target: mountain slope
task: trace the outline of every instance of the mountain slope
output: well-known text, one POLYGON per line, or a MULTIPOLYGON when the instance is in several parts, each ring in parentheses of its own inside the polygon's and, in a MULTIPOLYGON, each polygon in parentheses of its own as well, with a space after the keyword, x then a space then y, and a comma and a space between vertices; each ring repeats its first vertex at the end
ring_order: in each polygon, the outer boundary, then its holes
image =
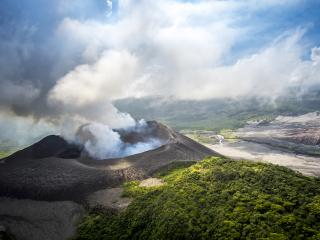
POLYGON ((160 137, 164 140, 164 144, 160 147, 156 149, 123 158, 102 160, 96 160, 89 157, 81 151, 82 148, 68 143, 59 136, 49 136, 29 147, 11 155, 4 159, 4 163, 0 164, 0 196, 24 198, 43 200, 73 200, 79 202, 83 201, 88 194, 103 188, 116 186, 124 181, 145 178, 158 169, 175 161, 179 161, 200 160, 206 156, 215 155, 215 152, 192 140, 178 133, 166 126, 156 122, 148 122, 148 126, 152 131, 154 137, 160 137))
POLYGON ((243 161, 234 161, 217 157, 212 157, 185 169, 179 169, 164 177, 166 184, 151 188, 139 187, 139 183, 134 182, 126 185, 126 195, 136 197, 126 211, 117 214, 93 213, 87 217, 79 226, 78 240, 87 239, 222 239, 320 239, 320 179, 305 177, 286 168, 273 165, 243 161))

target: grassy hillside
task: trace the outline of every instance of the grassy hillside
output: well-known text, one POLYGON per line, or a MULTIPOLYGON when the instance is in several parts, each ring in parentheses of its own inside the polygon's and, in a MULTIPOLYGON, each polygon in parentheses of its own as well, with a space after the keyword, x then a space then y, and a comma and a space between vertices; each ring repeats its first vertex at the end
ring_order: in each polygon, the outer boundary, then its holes
POLYGON ((161 174, 167 184, 162 186, 150 188, 143 188, 138 186, 138 181, 125 184, 125 194, 135 198, 126 210, 120 213, 105 213, 91 212, 78 227, 79 236, 75 239, 210 239, 320 239, 320 180, 303 176, 288 169, 274 165, 241 161, 234 161, 222 158, 211 157, 189 167, 180 167, 165 174, 161 174))

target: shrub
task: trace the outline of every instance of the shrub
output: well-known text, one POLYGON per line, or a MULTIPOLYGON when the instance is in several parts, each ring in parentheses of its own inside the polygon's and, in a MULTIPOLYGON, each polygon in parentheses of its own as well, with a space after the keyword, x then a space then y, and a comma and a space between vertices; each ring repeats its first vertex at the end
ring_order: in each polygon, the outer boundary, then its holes
POLYGON ((318 179, 306 177, 283 167, 267 164, 244 161, 235 161, 217 157, 211 157, 187 168, 180 168, 163 177, 166 182, 163 186, 156 188, 137 190, 138 186, 136 182, 126 185, 128 193, 133 189, 134 200, 125 211, 115 215, 97 214, 91 214, 80 224, 77 239, 210 239, 319 239, 320 233, 320 183, 318 179))

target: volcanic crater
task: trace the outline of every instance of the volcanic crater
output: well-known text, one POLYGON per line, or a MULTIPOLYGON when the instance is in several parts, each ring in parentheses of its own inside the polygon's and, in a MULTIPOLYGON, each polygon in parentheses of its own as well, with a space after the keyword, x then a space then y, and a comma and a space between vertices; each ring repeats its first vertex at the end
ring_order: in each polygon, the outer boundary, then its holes
MULTIPOLYGON (((184 162, 200 160, 209 155, 218 155, 217 153, 164 125, 155 121, 148 121, 143 129, 135 129, 127 130, 119 129, 115 130, 120 136, 122 142, 129 145, 148 141, 154 138, 161 143, 156 148, 136 154, 123 157, 98 160, 90 156, 83 145, 70 143, 60 136, 54 135, 47 136, 38 142, 1 160, 0 169, 0 226, 5 227, 18 239, 36 240, 41 239, 51 239, 55 240, 68 239, 75 233, 75 226, 80 217, 84 214, 86 207, 92 207, 92 199, 98 202, 107 203, 113 202, 114 196, 121 197, 121 183, 130 180, 141 180, 150 178, 154 173, 177 161, 184 162), (112 194, 116 189, 119 194, 112 194)), ((129 203, 119 204, 120 207, 129 203)))
POLYGON ((3 164, 0 165, 0 192, 2 196, 17 198, 24 198, 49 201, 71 200, 79 203, 83 203, 89 194, 98 190, 118 186, 123 182, 128 180, 143 179, 147 178, 158 170, 175 161, 190 161, 199 160, 207 156, 216 154, 215 152, 162 124, 154 121, 149 121, 143 131, 132 131, 116 130, 120 135, 123 142, 132 144, 138 142, 142 142, 152 137, 161 141, 161 146, 148 151, 124 157, 101 160, 97 160, 89 156, 83 147, 75 144, 70 144, 60 136, 52 135, 46 137, 31 146, 17 152, 2 160, 3 164))

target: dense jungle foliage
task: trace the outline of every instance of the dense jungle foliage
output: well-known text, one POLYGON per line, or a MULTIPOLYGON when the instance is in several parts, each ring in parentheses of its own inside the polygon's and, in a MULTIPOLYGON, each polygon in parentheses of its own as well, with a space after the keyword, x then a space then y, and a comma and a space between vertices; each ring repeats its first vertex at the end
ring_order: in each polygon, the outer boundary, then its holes
POLYGON ((274 165, 244 161, 235 161, 218 157, 211 157, 189 167, 174 169, 169 169, 168 174, 160 174, 166 183, 161 186, 149 188, 139 187, 139 182, 135 181, 125 184, 125 195, 134 197, 133 201, 125 211, 119 213, 91 212, 78 227, 78 239, 178 239, 320 239, 320 180, 304 176, 286 168, 274 165))

